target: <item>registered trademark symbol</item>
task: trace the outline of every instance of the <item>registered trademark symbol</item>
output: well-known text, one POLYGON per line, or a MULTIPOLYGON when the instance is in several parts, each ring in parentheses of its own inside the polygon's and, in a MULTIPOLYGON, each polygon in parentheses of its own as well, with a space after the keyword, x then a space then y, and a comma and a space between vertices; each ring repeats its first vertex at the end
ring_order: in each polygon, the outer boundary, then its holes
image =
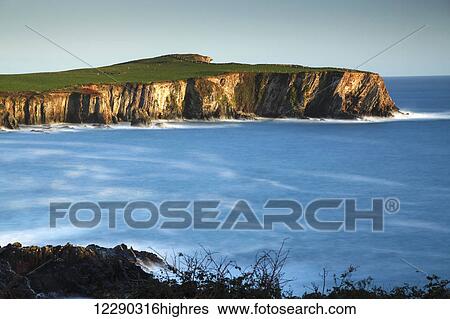
POLYGON ((395 198, 387 198, 384 203, 385 211, 392 214, 397 213, 400 209, 400 203, 399 199, 395 198))

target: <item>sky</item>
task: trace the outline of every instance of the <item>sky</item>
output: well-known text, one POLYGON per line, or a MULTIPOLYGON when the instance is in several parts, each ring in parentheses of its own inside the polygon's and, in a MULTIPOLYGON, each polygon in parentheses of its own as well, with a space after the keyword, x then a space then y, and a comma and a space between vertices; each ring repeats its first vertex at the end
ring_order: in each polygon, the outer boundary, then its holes
POLYGON ((95 66, 102 66, 137 59, 173 53, 197 53, 212 56, 215 62, 274 63, 298 64, 312 66, 331 66, 353 68, 381 51, 423 25, 427 26, 360 68, 389 76, 450 75, 450 0, 371 1, 345 0, 338 1, 236 0, 145 1, 137 0, 130 1, 102 0, 96 1, 26 0, 0 0, 0 74, 41 72, 87 67, 82 62, 27 29, 25 24, 36 30, 75 55, 95 66))

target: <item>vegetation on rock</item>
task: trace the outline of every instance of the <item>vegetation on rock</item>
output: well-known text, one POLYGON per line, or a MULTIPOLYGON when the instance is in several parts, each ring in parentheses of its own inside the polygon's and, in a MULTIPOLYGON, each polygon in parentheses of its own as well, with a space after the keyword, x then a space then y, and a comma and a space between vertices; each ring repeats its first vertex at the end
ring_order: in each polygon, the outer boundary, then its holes
POLYGON ((153 253, 138 251, 123 244, 112 248, 104 248, 94 245, 79 247, 68 244, 63 246, 23 247, 19 242, 0 248, 0 298, 44 298, 67 297, 110 298, 450 298, 449 280, 442 280, 435 275, 426 277, 426 284, 422 287, 405 285, 388 290, 374 284, 373 278, 352 280, 356 267, 352 266, 342 274, 333 276, 333 284, 327 288, 327 271, 323 271, 320 284, 313 283, 302 296, 297 296, 286 287, 291 280, 286 279, 284 268, 288 259, 288 251, 281 246, 279 250, 262 251, 257 254, 253 264, 244 268, 227 258, 219 256, 204 248, 196 253, 190 255, 179 253, 170 258, 153 253))
POLYGON ((344 69, 332 68, 315 68, 298 65, 258 64, 254 65, 234 63, 208 63, 211 58, 193 54, 174 54, 158 57, 138 60, 97 68, 90 68, 56 72, 47 72, 27 74, 0 75, 0 92, 21 92, 28 91, 41 92, 60 89, 69 89, 77 86, 95 83, 100 84, 151 83, 149 82, 179 80, 211 76, 216 76, 221 74, 239 72, 272 73, 296 73, 306 71, 344 71, 344 69))

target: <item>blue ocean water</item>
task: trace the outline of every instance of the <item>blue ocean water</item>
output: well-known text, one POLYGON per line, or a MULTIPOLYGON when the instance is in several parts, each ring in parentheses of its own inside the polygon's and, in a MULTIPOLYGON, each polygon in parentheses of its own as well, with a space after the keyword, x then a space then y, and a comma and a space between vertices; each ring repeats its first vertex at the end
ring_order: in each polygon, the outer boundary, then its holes
POLYGON ((63 244, 67 242, 83 245, 93 243, 108 246, 125 243, 139 249, 152 248, 164 252, 196 250, 202 245, 246 264, 251 263, 257 251, 263 249, 277 249, 284 239, 290 252, 287 274, 296 290, 313 281, 319 281, 319 272, 325 267, 330 273, 343 271, 350 264, 359 266, 358 277, 373 276, 375 282, 388 288, 404 282, 420 283, 424 276, 416 271, 415 267, 450 279, 450 77, 418 77, 414 78, 386 78, 386 85, 399 108, 413 112, 396 120, 376 121, 303 121, 287 120, 252 122, 170 123, 161 129, 107 129, 73 127, 35 131, 28 129, 0 134, 0 203, 0 245, 16 241, 26 244, 63 244), (63 201, 150 200, 156 202, 167 200, 221 199, 223 216, 237 199, 246 199, 260 216, 265 200, 272 198, 296 199, 305 205, 315 198, 355 197, 363 209, 372 197, 395 197, 401 200, 401 210, 397 214, 386 216, 384 232, 370 232, 370 224, 362 222, 356 232, 291 231, 281 226, 271 231, 218 231, 142 229, 138 230, 128 228, 119 215, 116 229, 108 229, 106 221, 94 229, 77 229, 66 221, 58 221, 58 227, 49 229, 49 201, 63 201))

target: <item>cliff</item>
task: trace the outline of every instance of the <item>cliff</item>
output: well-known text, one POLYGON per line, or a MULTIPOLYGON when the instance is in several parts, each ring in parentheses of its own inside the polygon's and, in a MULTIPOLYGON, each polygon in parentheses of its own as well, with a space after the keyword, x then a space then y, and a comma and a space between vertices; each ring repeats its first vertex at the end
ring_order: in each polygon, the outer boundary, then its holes
POLYGON ((115 123, 121 121, 130 121, 133 125, 147 124, 154 119, 229 119, 261 117, 277 118, 282 117, 303 118, 307 117, 322 118, 344 118, 349 119, 364 116, 375 116, 386 117, 391 116, 398 110, 388 93, 382 78, 377 74, 366 72, 332 70, 328 71, 311 71, 291 73, 245 72, 227 73, 222 75, 206 76, 184 80, 158 81, 148 83, 98 84, 81 85, 71 89, 64 89, 41 92, 30 92, 0 93, 0 98, 2 125, 11 128, 15 127, 14 123, 25 124, 66 123, 115 123))

